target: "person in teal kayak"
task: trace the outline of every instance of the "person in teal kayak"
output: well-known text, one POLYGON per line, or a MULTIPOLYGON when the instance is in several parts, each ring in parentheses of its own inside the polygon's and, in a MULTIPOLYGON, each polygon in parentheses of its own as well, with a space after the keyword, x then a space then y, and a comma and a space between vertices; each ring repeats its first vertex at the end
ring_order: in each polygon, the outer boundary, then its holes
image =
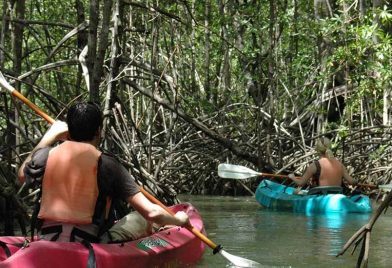
POLYGON ((341 187, 343 182, 344 181, 351 185, 356 185, 356 181, 350 176, 346 168, 338 159, 334 157, 332 151, 330 150, 331 142, 328 138, 322 137, 317 140, 315 146, 315 150, 319 153, 320 158, 309 165, 301 177, 297 177, 293 174, 290 174, 287 176, 299 186, 301 187, 309 184, 311 188, 321 186, 330 186, 341 187))
POLYGON ((36 226, 34 219, 40 222, 39 235, 40 239, 55 241, 80 241, 85 240, 89 242, 112 242, 134 240, 151 234, 155 228, 166 225, 174 225, 183 226, 189 224, 188 215, 182 211, 172 216, 159 206, 149 201, 143 194, 131 174, 112 156, 102 152, 97 149, 101 139, 102 113, 96 104, 89 102, 79 102, 69 108, 65 122, 57 121, 52 125, 18 170, 18 175, 21 181, 25 181, 28 186, 40 187, 41 196, 33 217, 32 226, 32 233, 36 226), (113 204, 118 204, 119 200, 123 200, 133 207, 134 211, 122 218, 116 217, 116 211, 113 204))

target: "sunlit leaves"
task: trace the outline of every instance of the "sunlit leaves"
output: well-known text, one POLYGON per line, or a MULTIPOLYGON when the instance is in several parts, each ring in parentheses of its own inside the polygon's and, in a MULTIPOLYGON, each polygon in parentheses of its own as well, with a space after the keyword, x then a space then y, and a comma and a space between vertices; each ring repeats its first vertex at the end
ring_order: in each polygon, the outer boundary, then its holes
POLYGON ((382 10, 381 10, 379 14, 379 18, 380 18, 382 23, 385 24, 389 24, 391 22, 392 18, 391 10, 388 10, 386 5, 385 4, 382 10))

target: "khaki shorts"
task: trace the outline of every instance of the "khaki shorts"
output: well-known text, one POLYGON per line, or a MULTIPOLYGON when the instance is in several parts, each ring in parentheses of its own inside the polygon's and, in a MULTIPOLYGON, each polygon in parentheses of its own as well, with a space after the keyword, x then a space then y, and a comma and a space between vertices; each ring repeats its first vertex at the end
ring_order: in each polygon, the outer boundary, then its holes
POLYGON ((110 235, 112 241, 124 241, 135 240, 140 238, 145 237, 153 233, 154 229, 152 223, 147 221, 140 213, 135 211, 128 214, 121 219, 112 226, 108 231, 110 235))

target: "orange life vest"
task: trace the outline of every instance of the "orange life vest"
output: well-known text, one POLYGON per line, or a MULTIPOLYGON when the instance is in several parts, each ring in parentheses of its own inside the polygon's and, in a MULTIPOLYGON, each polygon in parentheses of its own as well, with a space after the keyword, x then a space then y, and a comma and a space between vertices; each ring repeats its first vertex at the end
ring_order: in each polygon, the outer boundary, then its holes
POLYGON ((49 154, 42 184, 42 194, 40 210, 38 216, 41 219, 74 224, 91 224, 98 195, 97 175, 98 167, 98 161, 101 154, 95 147, 87 143, 67 141, 52 149, 49 154))

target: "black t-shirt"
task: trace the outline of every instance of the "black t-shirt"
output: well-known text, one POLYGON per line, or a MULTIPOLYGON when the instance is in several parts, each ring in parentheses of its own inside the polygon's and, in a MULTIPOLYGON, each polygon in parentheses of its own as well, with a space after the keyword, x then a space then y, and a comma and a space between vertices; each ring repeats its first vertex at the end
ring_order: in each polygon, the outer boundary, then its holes
POLYGON ((113 198, 119 198, 125 200, 129 197, 134 195, 139 192, 140 192, 139 187, 136 183, 132 175, 113 157, 109 155, 103 153, 99 159, 98 168, 98 187, 100 192, 106 192, 107 195, 113 198))
MULTIPOLYGON (((105 210, 106 206, 107 197, 110 197, 114 203, 118 199, 125 201, 130 197, 138 193, 140 190, 133 177, 114 157, 104 153, 99 157, 97 181, 99 192, 95 210, 94 220, 99 226, 102 214, 105 210)), ((38 150, 32 155, 32 159, 26 165, 24 171, 27 186, 28 185, 40 186, 44 174, 49 151, 51 147, 46 147, 38 150)))

